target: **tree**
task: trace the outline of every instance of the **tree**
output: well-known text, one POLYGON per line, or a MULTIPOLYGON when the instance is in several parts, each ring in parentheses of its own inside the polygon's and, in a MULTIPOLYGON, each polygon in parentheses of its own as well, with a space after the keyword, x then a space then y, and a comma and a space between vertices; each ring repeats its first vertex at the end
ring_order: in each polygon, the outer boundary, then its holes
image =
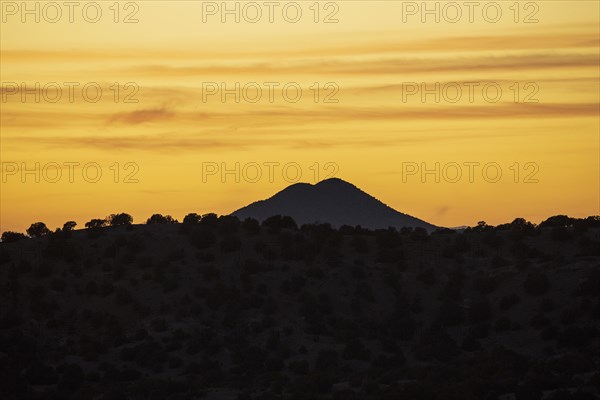
POLYGON ((132 224, 133 220, 132 216, 126 213, 121 213, 117 214, 111 214, 107 219, 110 226, 117 226, 130 225, 132 224))
POLYGON ((106 219, 93 219, 84 224, 87 229, 99 228, 103 227, 107 225, 107 223, 106 219))
POLYGON ((523 218, 517 218, 511 222, 510 225, 511 230, 520 232, 531 233, 535 230, 535 225, 528 221, 523 218))
POLYGON ((15 242, 22 239, 25 239, 27 236, 21 233, 17 232, 10 231, 6 231, 2 233, 0 240, 0 241, 4 243, 8 243, 15 242))
POLYGON ((198 224, 200 221, 202 217, 199 214, 195 213, 189 213, 184 217, 183 222, 183 224, 191 225, 198 224))
POLYGON ((260 233, 260 224, 256 219, 252 218, 246 218, 243 222, 242 224, 243 228, 248 234, 253 235, 260 233))
POLYGON ((565 215, 556 215, 549 218, 539 224, 539 228, 554 227, 569 227, 573 226, 576 221, 576 218, 571 218, 565 215))
POLYGON ((289 216, 274 215, 266 219, 262 223, 262 225, 268 228, 271 233, 278 233, 282 229, 297 229, 297 225, 295 221, 289 216))
POLYGON ((47 235, 51 232, 43 222, 36 222, 31 225, 27 230, 27 234, 31 237, 39 237, 47 235))
POLYGON ((210 228, 214 228, 216 227, 218 222, 218 218, 217 214, 213 213, 208 213, 203 215, 202 214, 201 224, 205 227, 210 228))
POLYGON ((146 224, 173 224, 179 222, 171 216, 169 215, 164 216, 160 214, 153 214, 146 222, 146 224))
POLYGON ((525 289, 528 294, 536 296, 545 294, 549 287, 549 281, 545 273, 541 271, 529 273, 526 279, 523 284, 525 289))
POLYGON ((78 224, 74 221, 68 221, 64 223, 63 227, 63 231, 72 231, 75 227, 78 224))

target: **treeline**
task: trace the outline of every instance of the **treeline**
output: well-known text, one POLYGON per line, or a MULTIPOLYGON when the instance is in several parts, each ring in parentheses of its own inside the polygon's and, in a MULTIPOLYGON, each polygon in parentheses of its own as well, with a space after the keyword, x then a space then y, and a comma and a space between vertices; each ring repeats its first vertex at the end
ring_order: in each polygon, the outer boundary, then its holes
MULTIPOLYGON (((517 218, 510 223, 501 224, 496 226, 489 225, 484 221, 479 221, 475 227, 467 227, 463 231, 467 233, 506 231, 519 232, 523 234, 533 234, 545 229, 552 229, 556 235, 567 235, 571 230, 583 231, 590 228, 600 228, 600 216, 589 216, 585 218, 575 218, 564 215, 556 215, 549 218, 537 225, 522 218, 517 218)), ((3 232, 0 238, 0 242, 6 243, 15 242, 23 239, 40 237, 57 233, 73 231, 78 224, 74 221, 67 221, 53 232, 42 222, 35 222, 27 229, 25 234, 20 232, 8 231, 3 232)), ((93 219, 84 224, 86 229, 95 230, 105 227, 128 226, 133 225, 133 217, 126 213, 116 213, 103 218, 93 219)), ((202 221, 208 224, 215 223, 223 218, 232 219, 241 223, 237 217, 231 216, 224 216, 218 217, 214 212, 202 215, 195 213, 189 213, 183 219, 182 224, 187 225, 198 224, 202 221)), ((146 224, 180 224, 178 220, 169 215, 154 214, 146 220, 146 224)), ((291 217, 273 216, 267 220, 275 221, 275 219, 284 220, 286 225, 297 227, 296 223, 291 217)), ((414 231, 418 235, 428 235, 424 228, 402 228, 403 233, 408 230, 414 231)), ((438 228, 434 234, 454 233, 456 230, 445 228, 438 228)), ((356 229, 363 230, 359 227, 342 226, 339 231, 344 231, 356 229)))

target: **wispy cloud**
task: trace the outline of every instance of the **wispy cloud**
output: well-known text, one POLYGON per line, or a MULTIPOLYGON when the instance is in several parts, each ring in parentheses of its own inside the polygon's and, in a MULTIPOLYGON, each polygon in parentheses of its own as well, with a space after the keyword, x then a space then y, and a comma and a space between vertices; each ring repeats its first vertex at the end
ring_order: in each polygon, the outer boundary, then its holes
POLYGON ((169 120, 175 117, 175 112, 163 108, 155 108, 151 109, 145 109, 122 113, 115 114, 109 118, 109 123, 119 123, 135 125, 147 122, 152 122, 169 120))

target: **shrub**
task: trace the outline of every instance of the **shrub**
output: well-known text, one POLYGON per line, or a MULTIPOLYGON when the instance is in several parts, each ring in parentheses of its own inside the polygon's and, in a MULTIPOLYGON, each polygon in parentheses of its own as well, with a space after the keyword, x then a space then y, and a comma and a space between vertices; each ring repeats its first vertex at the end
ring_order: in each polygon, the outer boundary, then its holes
POLYGON ((191 243, 196 246, 197 249, 202 250, 206 249, 212 246, 216 241, 216 236, 211 232, 207 230, 203 229, 198 229, 193 232, 190 238, 191 243))
POLYGON ((365 347, 364 343, 358 338, 354 337, 347 342, 344 348, 343 353, 343 359, 354 360, 368 361, 370 358, 370 354, 369 350, 365 347))
POLYGON ((291 217, 287 216, 276 215, 268 218, 263 221, 262 225, 268 228, 269 233, 279 233, 283 229, 297 229, 297 225, 295 221, 291 217))
POLYGON ((309 371, 309 365, 308 361, 303 359, 303 360, 296 361, 289 363, 288 368, 291 371, 295 374, 300 375, 306 375, 309 371))
POLYGON ((445 301, 442 302, 438 311, 437 317, 437 321, 441 322, 444 326, 456 326, 462 324, 464 321, 464 311, 462 307, 457 303, 453 301, 445 301))
POLYGON ((28 368, 25 373, 25 376, 28 382, 33 385, 49 385, 57 383, 58 379, 58 376, 55 369, 36 360, 33 365, 28 368))
POLYGON ((470 335, 469 335, 464 338, 462 342, 461 347, 464 351, 471 352, 480 350, 482 348, 481 344, 478 339, 470 335))
MULTIPOLYGON (((338 352, 332 349, 322 350, 319 351, 315 360, 315 365, 314 367, 317 372, 322 372, 328 369, 336 369, 338 366, 338 352)), ((356 342, 347 344, 347 348, 350 353, 363 353, 367 352, 361 342, 357 341, 356 342)))
POLYGON ((545 273, 540 271, 529 273, 523 284, 524 287, 527 293, 534 296, 538 296, 543 295, 548 291, 549 287, 549 282, 547 277, 545 273))
POLYGON ((501 310, 505 311, 510 309, 521 301, 520 297, 516 294, 512 293, 510 294, 502 297, 499 305, 501 310))
POLYGON ((431 268, 427 268, 419 271, 416 276, 416 279, 421 282, 428 286, 430 286, 436 283, 436 276, 435 271, 431 268))
POLYGON ((107 217, 107 220, 110 226, 124 226, 131 225, 133 222, 133 217, 130 215, 126 213, 119 213, 117 214, 112 214, 107 217))
POLYGON ((247 218, 243 221, 242 225, 243 229, 250 235, 255 235, 259 233, 260 233, 260 223, 255 219, 251 218, 247 218))
POLYGON ((167 329, 167 324, 165 319, 163 318, 158 318, 151 321, 151 325, 152 329, 156 332, 165 332, 167 329))
POLYGON ((26 230, 27 234, 31 237, 40 237, 45 236, 51 233, 51 232, 43 222, 38 222, 34 223, 26 230))
POLYGON ((0 240, 2 243, 9 243, 16 242, 23 239, 27 238, 28 237, 24 234, 20 233, 11 231, 7 231, 3 232, 1 237, 0 240))
POLYGON ((495 324, 495 330, 499 332, 501 332, 509 330, 512 328, 512 322, 509 318, 505 317, 499 317, 495 324))
POLYGON ((160 214, 153 214, 146 222, 146 224, 174 224, 178 222, 178 221, 171 216, 169 215, 164 216, 160 214))
POLYGON ((74 221, 68 221, 64 223, 63 227, 63 231, 73 231, 75 227, 78 224, 74 221))
POLYGON ((111 282, 107 281, 102 281, 100 284, 98 292, 101 296, 105 297, 112 293, 113 292, 115 288, 113 284, 111 282))
POLYGON ((412 240, 417 241, 424 241, 429 239, 429 236, 427 232, 424 228, 420 227, 415 227, 410 236, 412 240))
POLYGON ((220 246, 222 251, 225 252, 232 252, 240 250, 241 246, 241 241, 239 237, 230 235, 222 239, 220 246))
POLYGON ((62 375, 59 381, 58 386, 60 391, 67 392, 76 391, 84 382, 85 378, 84 377, 83 369, 79 365, 75 364, 65 364, 59 367, 59 371, 62 375))
POLYGON ((489 319, 492 315, 492 309, 489 301, 485 298, 479 300, 472 303, 469 309, 469 318, 472 323, 476 323, 484 321, 489 319))
POLYGON ((66 288, 67 284, 65 280, 60 278, 56 278, 52 280, 50 285, 52 290, 59 292, 64 292, 66 288))
POLYGON ((105 226, 108 224, 107 223, 106 219, 93 219, 85 223, 85 227, 88 229, 100 228, 105 226))
POLYGON ((190 213, 186 215, 183 220, 183 224, 190 225, 195 225, 200 223, 202 217, 199 214, 195 213, 190 213))
POLYGON ((357 252, 361 254, 368 253, 369 251, 369 246, 367 241, 364 237, 360 236, 354 236, 351 241, 351 245, 357 252))

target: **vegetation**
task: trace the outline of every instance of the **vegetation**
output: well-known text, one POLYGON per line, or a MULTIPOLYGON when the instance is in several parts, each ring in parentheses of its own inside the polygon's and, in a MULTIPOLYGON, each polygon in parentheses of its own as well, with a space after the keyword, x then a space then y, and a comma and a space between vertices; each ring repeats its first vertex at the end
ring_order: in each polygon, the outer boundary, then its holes
POLYGON ((522 219, 494 227, 483 222, 462 231, 439 230, 430 234, 416 228, 371 230, 347 226, 336 229, 326 224, 297 225, 291 217, 275 216, 262 221, 209 214, 187 214, 181 224, 168 215, 153 214, 144 225, 134 225, 130 214, 120 213, 85 223, 86 230, 77 230, 73 220, 53 232, 42 222, 33 223, 26 233, 2 232, 0 247, 0 387, 3 399, 182 399, 211 398, 254 399, 467 399, 599 399, 600 372, 600 218, 553 217, 536 226, 522 219))

